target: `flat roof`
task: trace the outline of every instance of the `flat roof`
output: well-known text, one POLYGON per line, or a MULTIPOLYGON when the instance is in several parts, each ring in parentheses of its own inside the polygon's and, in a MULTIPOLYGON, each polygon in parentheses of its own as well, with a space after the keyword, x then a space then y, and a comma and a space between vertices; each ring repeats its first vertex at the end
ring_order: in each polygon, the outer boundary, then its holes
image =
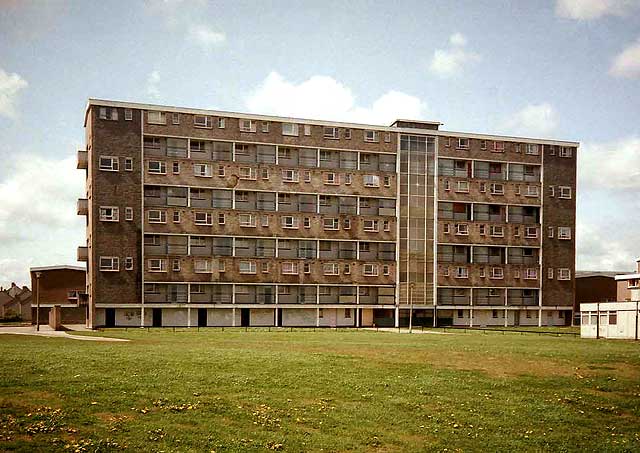
POLYGON ((634 273, 630 274, 615 275, 615 280, 619 280, 622 281, 632 279, 640 279, 640 273, 634 273))
POLYGON ((396 119, 392 124, 391 126, 392 128, 394 123, 395 124, 399 122, 408 122, 424 124, 435 125, 443 125, 444 123, 437 121, 418 120, 412 119, 406 119, 398 118, 400 119, 396 119))
POLYGON ((627 271, 616 271, 618 272, 612 271, 576 271, 575 278, 582 278, 595 277, 597 276, 602 277, 615 278, 615 276, 625 273, 627 271))
MULTIPOLYGON (((418 135, 445 136, 454 136, 526 143, 541 143, 565 146, 579 146, 579 142, 553 139, 498 135, 452 131, 411 128, 403 128, 388 126, 332 121, 275 116, 256 114, 181 107, 153 104, 139 103, 123 101, 105 100, 94 98, 89 98, 85 112, 85 127, 89 109, 92 105, 149 110, 160 110, 168 112, 181 112, 193 114, 219 116, 280 122, 291 122, 322 126, 339 126, 351 128, 369 129, 418 135)), ((420 122, 427 124, 441 124, 443 123, 418 120, 401 120, 399 121, 420 122)))
POLYGON ((46 271, 55 270, 75 270, 87 272, 85 267, 74 266, 68 265, 55 265, 53 266, 34 267, 30 268, 30 272, 46 271))

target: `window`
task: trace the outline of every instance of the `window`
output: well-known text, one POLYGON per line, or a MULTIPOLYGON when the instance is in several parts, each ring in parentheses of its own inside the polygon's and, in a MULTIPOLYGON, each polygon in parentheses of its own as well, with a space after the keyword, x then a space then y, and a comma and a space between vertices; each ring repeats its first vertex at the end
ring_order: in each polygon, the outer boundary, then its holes
POLYGON ((479 275, 481 278, 485 278, 486 276, 485 272, 485 268, 483 267, 482 266, 479 270, 479 275))
POLYGON ((537 238, 538 236, 538 232, 537 227, 526 227, 525 232, 525 238, 537 238))
POLYGON ((479 185, 479 192, 484 193, 486 193, 486 183, 482 182, 480 182, 479 185))
POLYGON ((148 172, 154 174, 166 174, 166 162, 162 161, 148 161, 148 172))
POLYGON ((487 148, 487 141, 485 140, 481 140, 481 148, 482 150, 486 150, 487 148))
POLYGON ((240 179, 251 180, 256 180, 256 173, 255 168, 251 167, 240 167, 239 170, 239 177, 240 179))
POLYGON ((497 141, 493 143, 493 151, 496 152, 504 152, 505 150, 505 143, 501 141, 497 141))
POLYGON ((303 265, 303 272, 306 274, 310 274, 311 272, 311 264, 307 262, 304 262, 303 265))
POLYGON ((202 115, 194 115, 193 118, 193 123, 195 127, 205 127, 209 129, 212 127, 211 122, 211 118, 210 116, 202 115))
POLYGON ((570 240, 571 238, 571 228, 569 227, 558 227, 558 239, 565 240, 570 240))
POLYGON ((468 193, 469 191, 469 182, 460 180, 461 181, 457 181, 456 193, 457 192, 462 193, 468 193))
POLYGON ((220 177, 224 177, 225 175, 225 166, 223 165, 219 165, 218 168, 218 176, 220 177))
POLYGON ((332 172, 328 172, 330 173, 323 173, 323 180, 324 184, 333 185, 339 184, 338 183, 338 179, 336 174, 332 172))
POLYGON ((118 157, 106 156, 100 156, 99 161, 99 169, 105 171, 119 171, 119 161, 118 157))
POLYGON ((180 211, 174 211, 173 214, 173 223, 180 223, 181 221, 181 215, 180 211))
POLYGON ((173 162, 172 165, 172 170, 173 174, 179 174, 180 172, 180 162, 173 162))
POLYGON ((388 143, 392 142, 391 141, 391 133, 387 132, 385 134, 384 141, 388 143))
POLYGON ((365 232, 378 232, 379 230, 379 221, 377 220, 373 220, 365 219, 363 223, 363 228, 365 232))
POLYGON ((298 182, 299 180, 299 174, 298 170, 290 169, 284 169, 286 170, 282 170, 282 178, 284 182, 298 182))
POLYGON ((99 209, 99 215, 100 221, 109 222, 119 222, 119 207, 111 207, 107 206, 103 207, 101 206, 99 209))
POLYGON ((281 218, 281 222, 282 228, 289 229, 298 229, 299 227, 299 220, 297 217, 289 216, 284 216, 281 218))
POLYGON ((131 121, 132 119, 132 109, 126 108, 125 108, 124 112, 125 120, 127 121, 131 121))
POLYGON ((444 224, 443 225, 443 233, 445 234, 449 234, 450 232, 450 224, 446 223, 444 224))
POLYGON ((147 120, 149 124, 162 124, 162 125, 166 124, 166 117, 164 112, 154 111, 148 111, 147 114, 147 120))
POLYGON ((390 266, 388 265, 383 265, 383 275, 385 276, 389 276, 390 274, 390 266))
POLYGON ((134 215, 132 207, 125 207, 125 220, 128 221, 133 221, 133 215, 134 215))
POLYGON ((282 135, 291 136, 298 136, 299 134, 299 129, 298 124, 290 123, 282 123, 282 135))
POLYGON ((261 124, 261 131, 264 133, 268 133, 269 131, 270 123, 267 121, 263 121, 261 124))
POLYGON ((264 168, 264 167, 260 169, 261 175, 261 179, 265 180, 269 180, 269 168, 264 168))
POLYGON ((125 260, 125 270, 133 270, 133 257, 126 257, 125 260))
POLYGON ((175 112, 173 113, 172 114, 172 124, 177 125, 180 123, 180 114, 176 112, 175 112))
POLYGON ((311 224, 311 219, 308 217, 304 217, 303 220, 303 224, 304 228, 310 228, 311 224))
POLYGON ((535 144, 527 144, 526 150, 526 154, 531 155, 539 155, 539 145, 535 144))
POLYGON ((549 228, 548 226, 548 236, 549 238, 553 238, 554 236, 554 227, 550 226, 549 228))
POLYGON ((559 186, 559 198, 566 199, 571 199, 572 197, 572 191, 571 187, 567 186, 559 186))
POLYGON ((212 261, 207 259, 195 259, 194 264, 194 272, 197 273, 212 273, 213 271, 212 261))
POLYGON ((193 222, 197 225, 212 225, 212 215, 211 213, 203 212, 195 212, 195 222, 193 222))
POLYGON ((304 135, 307 136, 311 136, 311 125, 305 124, 304 127, 304 135))
POLYGON ((117 257, 104 256, 100 256, 99 263, 99 267, 101 271, 110 271, 115 272, 119 271, 119 258, 117 257))
POLYGON ((553 279, 554 277, 554 269, 552 268, 548 268, 548 279, 553 279))
POLYGON ((560 156, 558 157, 568 158, 572 157, 572 148, 568 147, 561 147, 558 155, 560 156))
POLYGON ((469 147, 469 139, 467 138, 458 138, 457 141, 457 148, 462 149, 468 149, 469 147))
POLYGON ((447 179, 446 178, 443 182, 443 185, 444 191, 450 191, 450 181, 447 179))
POLYGON ((269 216, 267 215, 263 215, 261 218, 261 226, 264 227, 268 227, 269 225, 269 216))
POLYGON ((323 134, 324 138, 333 139, 338 139, 339 137, 339 129, 336 127, 324 127, 323 130, 323 134))
POLYGON ((149 259, 148 262, 148 270, 151 272, 166 272, 166 260, 162 259, 149 259))
POLYGON ((240 119, 239 122, 239 128, 241 132, 256 132, 256 121, 247 119, 240 119))
POLYGON ((484 224, 479 224, 478 227, 479 231, 479 235, 483 236, 486 235, 486 225, 484 224))
POLYGON ((363 275, 366 276, 378 276, 378 265, 376 264, 365 263, 363 266, 363 275))
POLYGON ((347 139, 351 139, 352 135, 352 133, 351 129, 348 129, 348 128, 344 130, 344 138, 347 139))
POLYGON ((495 237, 504 237, 504 227, 499 225, 491 225, 490 228, 490 236, 495 237))
POLYGON ((536 280, 537 278, 537 269, 533 268, 526 268, 525 271, 524 278, 530 280, 536 280))
POLYGON ((172 271, 177 272, 179 272, 181 268, 179 259, 173 259, 172 262, 172 271))
POLYGON ((527 190, 525 196, 530 197, 538 197, 539 195, 539 190, 538 186, 532 186, 528 185, 527 188, 527 190))
POLYGON ((256 220, 254 215, 252 214, 241 213, 238 217, 239 221, 239 225, 242 227, 255 227, 256 225, 256 220))
POLYGON ((125 157, 125 162, 124 167, 125 171, 133 171, 133 159, 128 157, 126 159, 125 157))
POLYGON ((492 267, 491 270, 490 278, 493 279, 503 279, 504 277, 504 273, 503 268, 499 267, 492 267))
POLYGON ((148 222, 151 223, 166 223, 166 211, 160 210, 149 210, 148 213, 148 222))
POLYGON ((298 263, 296 262, 283 262, 282 265, 281 269, 281 273, 285 275, 297 275, 298 273, 298 263))
POLYGON ((323 274, 326 275, 339 275, 339 265, 336 263, 324 263, 323 266, 323 274))
POLYGON ((218 216, 218 224, 220 225, 224 225, 225 223, 225 213, 219 213, 218 216))
POLYGON ((365 130, 364 135, 364 141, 367 142, 377 142, 378 140, 378 133, 377 131, 365 130))
POLYGON ((455 278, 468 278, 468 268, 464 267, 457 267, 456 269, 455 278))
POLYGON ((254 261, 250 261, 246 260, 248 261, 240 261, 239 264, 239 273, 242 274, 255 274, 256 272, 256 262, 254 261))
POLYGON ((557 273, 558 277, 558 280, 564 280, 562 281, 570 280, 571 278, 571 273, 570 269, 566 268, 558 268, 557 273))
POLYGON ((469 233, 468 228, 468 224, 464 223, 457 223, 459 224, 455 224, 456 234, 457 235, 468 235, 469 233))
POLYGON ((378 175, 369 175, 365 174, 364 176, 363 174, 363 182, 365 187, 379 187, 379 183, 380 179, 378 175))
POLYGON ((339 219, 337 218, 324 218, 323 221, 323 226, 324 230, 338 230, 339 228, 339 219))
POLYGON ((504 195, 504 185, 500 183, 492 183, 491 186, 491 194, 494 195, 504 195))
MULTIPOLYGON (((617 312, 615 311, 609 311, 608 316, 609 314, 608 323, 610 325, 616 325, 617 323, 617 312)), ((562 313, 561 311, 560 313, 562 313)))
POLYGON ((211 164, 194 163, 193 167, 194 173, 195 176, 200 177, 211 177, 212 175, 212 168, 211 164))
POLYGON ((445 137, 443 141, 444 141, 444 146, 446 147, 450 147, 451 143, 451 138, 449 137, 445 137))
POLYGON ((384 186, 387 187, 391 187, 391 176, 386 175, 385 177, 384 175, 384 186))

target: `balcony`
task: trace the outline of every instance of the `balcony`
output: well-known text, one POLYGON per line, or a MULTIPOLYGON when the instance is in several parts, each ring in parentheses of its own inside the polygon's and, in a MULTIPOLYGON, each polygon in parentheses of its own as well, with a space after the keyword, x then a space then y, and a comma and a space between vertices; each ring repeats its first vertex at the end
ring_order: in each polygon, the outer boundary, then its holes
POLYGON ((86 246, 79 246, 77 249, 77 261, 83 262, 87 262, 88 260, 88 247, 86 246))
POLYGON ((81 198, 77 200, 77 215, 84 215, 84 216, 88 215, 88 200, 85 198, 81 198))
POLYGON ((85 150, 78 150, 77 153, 77 169, 87 169, 88 167, 88 152, 85 150))

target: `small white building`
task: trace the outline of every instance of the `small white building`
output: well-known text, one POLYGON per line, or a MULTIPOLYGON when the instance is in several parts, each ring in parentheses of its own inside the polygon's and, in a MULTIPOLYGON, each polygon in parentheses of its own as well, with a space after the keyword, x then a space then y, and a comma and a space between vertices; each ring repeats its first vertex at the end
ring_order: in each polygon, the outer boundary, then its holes
POLYGON ((584 303, 580 305, 581 319, 581 338, 588 338, 632 339, 640 339, 640 302, 634 301, 629 302, 613 302, 591 303, 584 303))

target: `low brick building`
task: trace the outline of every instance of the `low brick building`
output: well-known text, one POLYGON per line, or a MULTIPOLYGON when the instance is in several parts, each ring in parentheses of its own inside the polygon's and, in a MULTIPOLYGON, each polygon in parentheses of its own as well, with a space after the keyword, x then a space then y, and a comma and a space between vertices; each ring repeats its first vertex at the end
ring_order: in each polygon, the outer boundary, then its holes
POLYGON ((50 308, 57 305, 61 306, 62 324, 85 324, 87 319, 86 276, 86 270, 82 267, 61 265, 61 266, 36 267, 30 269, 33 294, 31 309, 32 313, 32 323, 36 324, 37 303, 40 307, 39 314, 40 324, 48 324, 50 308))
POLYGON ((640 257, 636 262, 636 272, 619 275, 614 276, 617 282, 617 301, 640 301, 640 257))

